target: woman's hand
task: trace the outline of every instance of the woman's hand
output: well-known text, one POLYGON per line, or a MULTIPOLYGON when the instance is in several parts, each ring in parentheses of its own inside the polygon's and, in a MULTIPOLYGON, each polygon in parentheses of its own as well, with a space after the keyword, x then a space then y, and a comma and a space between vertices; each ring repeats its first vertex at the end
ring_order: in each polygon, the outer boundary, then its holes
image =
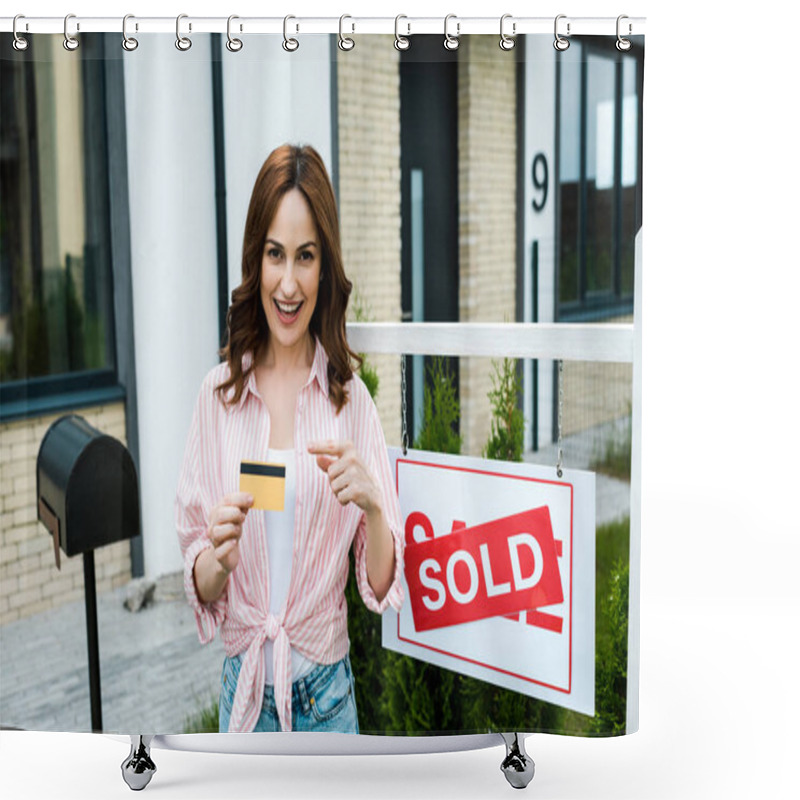
POLYGON ((316 456, 317 465, 326 473, 332 490, 340 504, 344 506, 352 501, 368 515, 381 510, 381 496, 379 487, 352 442, 338 442, 333 440, 325 442, 311 442, 308 447, 308 452, 316 456))
POLYGON ((214 549, 214 556, 218 564, 228 576, 239 564, 239 543, 242 533, 242 526, 248 512, 254 501, 253 496, 248 493, 239 492, 228 495, 216 506, 211 511, 208 531, 208 535, 214 549))
POLYGON ((316 455, 317 464, 327 475, 332 490, 342 506, 352 502, 364 511, 367 543, 366 548, 366 562, 367 578, 378 602, 382 601, 391 586, 395 569, 394 542, 383 513, 380 487, 363 461, 352 442, 310 442, 307 452, 316 455))

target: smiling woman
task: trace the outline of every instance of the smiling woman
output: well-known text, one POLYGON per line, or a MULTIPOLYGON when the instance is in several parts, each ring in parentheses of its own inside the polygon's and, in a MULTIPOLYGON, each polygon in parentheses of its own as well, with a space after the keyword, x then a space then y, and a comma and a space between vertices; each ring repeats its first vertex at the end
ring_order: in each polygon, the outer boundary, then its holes
POLYGON ((281 236, 294 235, 292 260, 311 250, 299 246, 313 241, 319 272, 317 299, 305 329, 311 338, 318 337, 328 356, 331 397, 340 411, 345 401, 343 386, 353 375, 352 363, 359 363, 358 356, 348 347, 345 334, 345 312, 353 285, 345 274, 342 262, 338 215, 334 193, 322 159, 314 148, 285 145, 273 151, 262 166, 253 188, 245 226, 242 262, 242 284, 233 291, 228 317, 229 341, 222 354, 231 364, 231 378, 220 386, 220 394, 234 386, 233 402, 238 403, 247 374, 242 367, 243 354, 250 352, 253 356, 253 366, 262 363, 268 344, 281 328, 270 328, 268 314, 274 304, 264 304, 263 283, 272 272, 272 260, 281 249, 285 257, 287 242, 280 241, 281 236), (272 236, 279 241, 268 241, 272 236))
POLYGON ((301 191, 295 188, 288 191, 281 200, 267 234, 262 263, 261 280, 261 299, 270 333, 267 345, 267 361, 274 366, 278 349, 282 351, 281 358, 293 353, 309 362, 313 359, 313 343, 309 331, 310 321, 316 307, 318 288, 321 276, 316 227, 309 205, 301 191))
POLYGON ((344 590, 349 572, 349 550, 354 549, 359 592, 368 608, 380 614, 387 606, 400 609, 403 548, 398 503, 376 407, 352 365, 357 359, 345 339, 345 313, 351 288, 342 266, 337 212, 331 184, 321 158, 312 148, 284 146, 272 152, 259 173, 251 198, 244 234, 242 284, 233 291, 223 363, 210 371, 201 387, 185 453, 176 504, 176 523, 184 561, 184 588, 196 615, 201 644, 209 642, 219 627, 226 653, 221 677, 219 731, 323 730, 358 733, 358 721, 350 662, 344 590))

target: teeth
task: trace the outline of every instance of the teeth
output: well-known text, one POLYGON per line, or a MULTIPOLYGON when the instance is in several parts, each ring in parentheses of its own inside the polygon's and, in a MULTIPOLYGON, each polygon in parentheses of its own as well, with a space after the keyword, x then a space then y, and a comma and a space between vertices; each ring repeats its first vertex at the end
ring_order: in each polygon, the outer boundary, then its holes
POLYGON ((301 303, 291 304, 286 304, 276 300, 276 303, 281 312, 285 314, 290 315, 294 314, 300 307, 301 303))

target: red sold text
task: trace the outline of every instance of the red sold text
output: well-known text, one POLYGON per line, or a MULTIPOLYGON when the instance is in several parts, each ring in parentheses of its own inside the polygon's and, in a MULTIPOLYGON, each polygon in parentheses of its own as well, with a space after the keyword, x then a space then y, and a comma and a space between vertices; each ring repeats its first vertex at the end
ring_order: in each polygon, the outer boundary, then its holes
POLYGON ((557 552, 548 508, 544 506, 468 528, 459 522, 454 523, 452 532, 435 538, 429 518, 421 512, 413 512, 406 518, 405 531, 406 544, 405 573, 416 631, 423 631, 560 603, 564 600, 558 567, 557 552), (420 531, 424 537, 420 542, 420 531))

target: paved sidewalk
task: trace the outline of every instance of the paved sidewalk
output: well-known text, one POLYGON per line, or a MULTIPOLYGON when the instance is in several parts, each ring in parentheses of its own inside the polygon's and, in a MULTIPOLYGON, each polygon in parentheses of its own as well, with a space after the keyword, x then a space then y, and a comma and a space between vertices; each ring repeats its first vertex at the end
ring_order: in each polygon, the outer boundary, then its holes
MULTIPOLYGON (((124 607, 125 587, 98 597, 98 616, 103 729, 109 733, 183 733, 185 718, 211 702, 217 695, 224 652, 218 636, 205 647, 199 644, 194 616, 184 597, 181 572, 159 579, 154 602, 134 614, 124 607)), ((81 601, 0 627, 0 725, 37 730, 82 732, 91 730, 85 604, 81 601)))
MULTIPOLYGON (((605 423, 585 432, 564 438, 562 444, 562 465, 564 470, 589 470, 592 463, 603 450, 606 442, 623 439, 626 434, 626 419, 621 419, 614 422, 605 423)), ((596 525, 599 526, 630 515, 630 483, 596 472, 596 525)), ((554 480, 558 453, 558 444, 547 444, 535 452, 525 452, 522 459, 529 463, 552 467, 554 480)))

